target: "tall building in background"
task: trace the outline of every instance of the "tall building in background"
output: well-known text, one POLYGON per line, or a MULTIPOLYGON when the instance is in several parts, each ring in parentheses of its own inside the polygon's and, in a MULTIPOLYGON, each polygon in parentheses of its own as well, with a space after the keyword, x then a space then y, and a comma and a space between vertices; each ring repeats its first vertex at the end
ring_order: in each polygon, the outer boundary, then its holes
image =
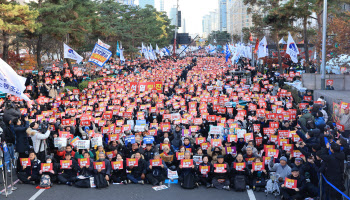
POLYGON ((228 31, 231 35, 234 34, 236 34, 241 35, 243 27, 244 28, 251 28, 249 27, 253 26, 252 19, 252 14, 249 14, 247 11, 248 6, 244 5, 243 0, 232 0, 230 7, 228 9, 228 18, 231 18, 227 21, 230 21, 230 25, 228 31))
POLYGON ((184 18, 182 21, 182 32, 185 33, 186 33, 186 21, 184 18))
POLYGON ((230 8, 232 8, 233 4, 233 2, 236 0, 227 0, 227 32, 230 33, 230 31, 233 27, 232 21, 232 17, 233 13, 232 13, 230 8))
POLYGON ((219 30, 222 31, 227 31, 227 0, 218 0, 219 2, 219 30))
POLYGON ((123 4, 133 6, 135 5, 135 0, 116 0, 117 2, 123 4))
POLYGON ((176 21, 176 15, 177 9, 175 5, 174 7, 173 7, 170 9, 169 18, 171 21, 171 25, 176 26, 177 22, 176 21))
POLYGON ((203 37, 206 38, 207 38, 212 31, 216 31, 219 30, 219 15, 217 10, 213 10, 215 11, 212 11, 208 14, 204 16, 203 15, 202 21, 202 25, 203 37))
POLYGON ((163 12, 165 11, 164 6, 164 0, 160 0, 159 4, 160 2, 160 7, 159 11, 162 12, 163 12))
POLYGON ((145 5, 150 5, 154 7, 155 7, 155 0, 139 0, 139 5, 141 8, 145 8, 147 6, 145 5))

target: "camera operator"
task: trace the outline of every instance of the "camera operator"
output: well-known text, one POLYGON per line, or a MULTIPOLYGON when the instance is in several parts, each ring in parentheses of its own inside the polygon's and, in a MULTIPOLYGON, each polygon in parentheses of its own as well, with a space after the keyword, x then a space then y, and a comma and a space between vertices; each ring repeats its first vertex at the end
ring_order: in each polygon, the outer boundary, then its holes
POLYGON ((27 132, 28 136, 31 137, 33 143, 33 147, 38 159, 42 162, 45 162, 46 152, 47 145, 45 140, 50 136, 50 132, 48 129, 48 127, 45 121, 44 120, 40 126, 39 127, 39 124, 35 122, 32 122, 26 132, 27 132), (37 131, 39 130, 42 132, 37 131))

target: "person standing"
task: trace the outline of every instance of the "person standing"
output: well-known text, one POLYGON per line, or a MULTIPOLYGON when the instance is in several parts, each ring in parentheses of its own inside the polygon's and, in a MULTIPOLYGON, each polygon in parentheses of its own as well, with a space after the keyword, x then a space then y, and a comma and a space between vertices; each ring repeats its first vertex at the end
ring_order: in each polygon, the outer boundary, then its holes
POLYGON ((33 147, 35 152, 36 153, 39 160, 43 162, 45 162, 45 157, 46 157, 45 153, 47 145, 45 139, 47 139, 50 135, 50 131, 49 131, 46 126, 46 129, 44 134, 39 132, 38 130, 39 126, 39 124, 35 122, 31 122, 30 126, 26 131, 29 137, 30 136, 31 138, 33 143, 33 147))
POLYGON ((344 108, 344 113, 340 113, 338 109, 335 110, 335 113, 338 118, 339 118, 339 124, 343 125, 344 127, 344 132, 342 132, 343 137, 348 138, 349 138, 350 134, 350 114, 349 109, 350 109, 348 106, 345 110, 344 108))

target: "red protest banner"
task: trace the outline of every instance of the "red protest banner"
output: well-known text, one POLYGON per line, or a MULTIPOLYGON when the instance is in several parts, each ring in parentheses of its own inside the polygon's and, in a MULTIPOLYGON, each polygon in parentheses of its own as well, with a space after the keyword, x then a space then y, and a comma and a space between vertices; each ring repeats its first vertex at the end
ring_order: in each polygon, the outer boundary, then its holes
POLYGON ((161 166, 162 164, 162 160, 160 159, 151 159, 150 162, 151 166, 154 167, 161 166))
POLYGON ((246 163, 244 162, 239 163, 235 162, 234 163, 234 168, 238 171, 244 171, 245 166, 246 168, 246 163))
POLYGON ((61 169, 71 169, 72 161, 73 160, 60 160, 60 163, 61 169))
POLYGON ((215 165, 214 163, 214 170, 215 168, 214 172, 217 173, 226 173, 227 172, 227 168, 226 164, 220 164, 216 163, 215 165))
POLYGON ((119 169, 123 169, 123 161, 113 161, 115 162, 111 162, 112 169, 114 170, 119 169))
POLYGON ((78 161, 79 166, 81 167, 90 166, 90 159, 88 158, 79 158, 78 161))
POLYGON ((199 165, 199 169, 202 175, 204 175, 208 174, 210 170, 210 166, 205 166, 199 165))
POLYGON ((252 169, 255 171, 261 171, 265 169, 265 164, 262 162, 253 162, 252 165, 252 169))
POLYGON ((138 165, 138 159, 134 158, 127 158, 126 161, 127 166, 130 167, 130 166, 137 167, 138 165))
POLYGON ((93 162, 94 168, 96 170, 100 170, 98 169, 103 170, 105 169, 105 162, 103 161, 101 162, 93 162))
POLYGON ((297 188, 297 180, 286 178, 285 179, 284 185, 286 188, 293 189, 297 188))
POLYGON ((20 160, 21 166, 26 167, 31 166, 31 162, 29 158, 20 158, 20 160))
POLYGON ((41 171, 44 172, 48 172, 52 170, 53 170, 53 163, 41 163, 41 171))
POLYGON ((191 168, 193 165, 193 160, 191 159, 182 159, 181 162, 181 166, 184 168, 191 168))

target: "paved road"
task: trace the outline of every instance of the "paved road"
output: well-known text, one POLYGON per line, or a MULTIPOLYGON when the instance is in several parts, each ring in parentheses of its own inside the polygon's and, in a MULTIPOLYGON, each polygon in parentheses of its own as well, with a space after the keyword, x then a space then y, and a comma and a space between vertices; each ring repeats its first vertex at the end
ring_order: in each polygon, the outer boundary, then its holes
MULTIPOLYGON (((32 198, 37 193, 41 193, 35 200, 61 200, 66 198, 73 199, 82 199, 86 200, 93 199, 106 199, 104 200, 113 199, 135 200, 142 199, 162 200, 166 199, 168 200, 177 199, 195 199, 199 198, 205 200, 223 199, 228 200, 232 199, 247 200, 261 200, 259 199, 269 200, 276 199, 270 195, 266 197, 264 192, 251 192, 250 198, 247 191, 241 192, 218 190, 213 188, 207 189, 204 186, 197 189, 189 190, 182 189, 179 185, 173 185, 168 189, 160 191, 154 191, 151 185, 137 185, 133 184, 125 185, 111 185, 105 189, 97 189, 93 188, 85 189, 62 185, 55 185, 51 188, 46 190, 37 190, 34 185, 16 184, 17 190, 7 197, 8 200, 24 200, 32 198)), ((5 199, 4 196, 0 196, 0 199, 5 199)))

